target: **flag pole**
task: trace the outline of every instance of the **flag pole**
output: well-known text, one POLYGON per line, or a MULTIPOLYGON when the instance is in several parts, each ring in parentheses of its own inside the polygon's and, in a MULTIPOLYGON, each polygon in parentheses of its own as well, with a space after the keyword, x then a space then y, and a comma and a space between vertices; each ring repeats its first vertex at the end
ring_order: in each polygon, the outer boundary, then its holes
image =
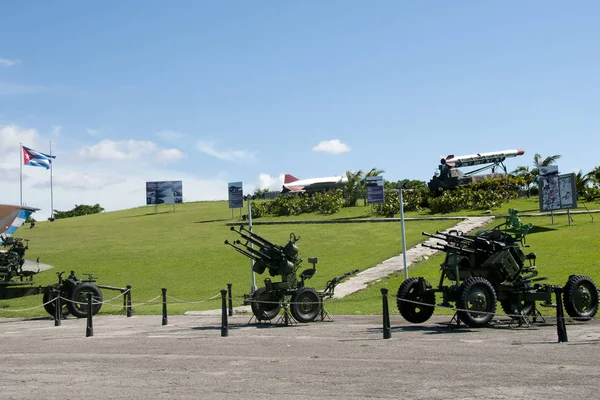
POLYGON ((51 140, 50 143, 50 157, 49 161, 50 165, 50 179, 51 199, 51 214, 50 221, 54 221, 54 217, 53 196, 53 170, 52 153, 52 149, 51 140))
POLYGON ((19 154, 20 154, 19 158, 20 166, 20 206, 23 206, 23 152, 22 143, 20 143, 19 154))

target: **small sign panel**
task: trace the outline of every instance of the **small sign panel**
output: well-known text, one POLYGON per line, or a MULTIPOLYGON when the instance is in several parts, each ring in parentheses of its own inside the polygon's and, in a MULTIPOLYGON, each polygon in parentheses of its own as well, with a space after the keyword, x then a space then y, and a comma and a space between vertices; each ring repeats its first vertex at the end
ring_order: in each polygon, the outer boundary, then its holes
POLYGON ((380 204, 385 202, 384 190, 383 177, 381 176, 373 176, 371 177, 367 177, 367 199, 369 204, 380 204))
POLYGON ((174 204, 183 203, 183 181, 155 181, 153 182, 146 182, 146 205, 167 204, 174 204))
POLYGON ((577 201, 576 178, 574 173, 570 174, 556 175, 545 175, 539 177, 540 192, 539 199, 541 212, 562 209, 577 208, 577 201))
POLYGON ((228 185, 228 192, 229 208, 239 208, 243 207, 243 182, 229 182, 228 185))
POLYGON ((182 191, 182 181, 151 181, 146 183, 146 205, 169 204, 173 204, 182 203, 183 198, 182 191))

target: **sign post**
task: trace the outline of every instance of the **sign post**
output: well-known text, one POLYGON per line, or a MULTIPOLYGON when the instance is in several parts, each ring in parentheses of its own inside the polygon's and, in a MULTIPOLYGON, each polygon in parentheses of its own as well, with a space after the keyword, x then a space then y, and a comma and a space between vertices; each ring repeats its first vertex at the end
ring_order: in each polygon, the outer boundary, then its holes
POLYGON ((548 166, 540 169, 540 175, 538 183, 540 188, 539 202, 540 208, 540 212, 550 211, 552 216, 552 224, 554 224, 554 219, 553 210, 566 209, 568 217, 568 224, 571 225, 570 208, 577 208, 577 200, 576 177, 574 173, 559 175, 557 166, 548 166))
POLYGON ((146 183, 146 205, 154 205, 154 212, 157 213, 159 204, 173 204, 173 211, 175 211, 175 204, 183 202, 182 181, 150 181, 146 183))
POLYGON ((375 204, 380 204, 385 202, 384 190, 383 177, 381 176, 370 176, 366 178, 367 190, 367 200, 370 205, 375 204))

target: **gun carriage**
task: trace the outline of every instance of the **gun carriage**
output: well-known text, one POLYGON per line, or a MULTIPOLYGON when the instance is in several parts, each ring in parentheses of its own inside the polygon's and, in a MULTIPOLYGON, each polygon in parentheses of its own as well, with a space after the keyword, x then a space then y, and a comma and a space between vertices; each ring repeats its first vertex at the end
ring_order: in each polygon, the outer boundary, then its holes
POLYGON ((79 279, 73 270, 67 277, 63 278, 64 271, 58 273, 58 282, 52 285, 46 286, 35 285, 34 276, 40 272, 39 265, 39 258, 37 259, 38 271, 24 270, 25 258, 25 253, 29 248, 28 241, 20 238, 10 237, 0 237, 3 247, 8 249, 0 251, 0 299, 4 300, 33 295, 43 294, 42 300, 45 311, 52 316, 55 316, 56 306, 53 300, 58 296, 68 300, 61 302, 61 315, 66 316, 70 314, 78 318, 83 318, 87 316, 87 294, 92 292, 93 302, 92 311, 94 315, 99 312, 102 305, 103 297, 100 289, 118 290, 123 292, 127 289, 95 284, 96 280, 90 273, 87 279, 79 279))
POLYGON ((358 272, 356 269, 334 278, 327 282, 325 290, 319 291, 306 285, 307 281, 314 276, 318 259, 309 257, 308 261, 313 266, 297 274, 303 260, 298 257, 299 250, 296 244, 300 238, 291 232, 288 243, 284 246, 277 245, 257 234, 240 226, 239 231, 232 226, 230 230, 236 232, 244 241, 238 239, 233 242, 225 240, 225 244, 229 245, 241 254, 253 260, 252 270, 260 275, 268 271, 270 277, 279 277, 280 281, 274 281, 270 278, 264 279, 264 287, 259 288, 252 293, 244 295, 244 304, 250 304, 253 313, 257 320, 271 320, 278 315, 282 307, 288 305, 292 316, 299 322, 306 323, 314 321, 319 315, 323 316, 323 299, 333 297, 335 288, 343 279, 358 272))
MULTIPOLYGON (((514 236, 498 228, 493 229, 483 231, 473 236, 465 235, 457 231, 429 233, 423 232, 423 235, 440 240, 436 244, 424 243, 423 246, 446 252, 445 260, 441 265, 441 274, 438 286, 434 288, 424 277, 410 278, 402 283, 397 292, 397 305, 401 315, 410 323, 421 323, 427 321, 433 313, 437 294, 441 294, 443 306, 451 306, 451 302, 455 303, 457 310, 456 318, 471 327, 480 327, 487 324, 493 319, 498 301, 504 312, 512 318, 520 321, 537 312, 536 302, 541 301, 543 306, 555 306, 552 300, 554 285, 538 283, 548 278, 538 276, 535 253, 525 254, 522 249, 524 234, 514 236), (444 285, 445 278, 451 281, 451 285, 444 285)), ((574 319, 582 321, 589 320, 596 314, 598 307, 598 290, 594 282, 587 276, 571 275, 568 279, 563 292, 564 305, 568 315, 574 319)))

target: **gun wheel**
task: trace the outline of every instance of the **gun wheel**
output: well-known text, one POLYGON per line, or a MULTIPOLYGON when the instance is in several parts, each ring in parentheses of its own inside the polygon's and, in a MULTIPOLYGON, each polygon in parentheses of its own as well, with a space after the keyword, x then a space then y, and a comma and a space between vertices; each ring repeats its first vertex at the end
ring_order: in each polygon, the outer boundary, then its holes
MULTIPOLYGON (((397 294, 397 306, 400 313, 405 320, 412 323, 422 323, 428 320, 432 315, 434 311, 435 299, 435 293, 431 292, 427 293, 419 293, 418 288, 418 282, 419 278, 409 278, 402 283, 399 288, 397 294), (423 303, 430 304, 430 306, 416 303, 423 303)), ((425 280, 425 288, 430 289, 431 285, 425 280)))
POLYGON ((464 281, 458 288, 456 305, 459 310, 457 313, 460 319, 470 327, 475 328, 484 326, 489 323, 495 314, 497 301, 496 294, 494 289, 488 280, 482 277, 475 277, 471 276, 464 281))
POLYGON ((92 299, 93 303, 92 308, 92 316, 98 313, 102 305, 103 297, 99 287, 90 283, 84 282, 78 284, 72 288, 69 297, 70 301, 68 301, 67 306, 72 315, 78 318, 83 318, 87 317, 88 303, 88 299, 87 297, 88 293, 92 293, 92 299))
MULTIPOLYGON (((45 310, 50 316, 55 317, 56 305, 55 301, 53 301, 60 292, 56 291, 51 287, 46 287, 44 290, 42 302, 43 302, 43 306, 45 310)), ((69 315, 69 311, 67 305, 67 301, 61 298, 61 319, 69 315)))
POLYGON ((298 322, 306 323, 314 321, 321 312, 322 304, 321 299, 315 290, 307 287, 304 287, 297 290, 291 298, 290 309, 292 315, 298 322))
POLYGON ((565 308, 569 316, 578 321, 585 321, 594 317, 598 309, 598 290, 594 282, 588 276, 583 276, 571 275, 568 280, 564 288, 563 297, 565 308))
POLYGON ((279 314, 281 307, 280 301, 274 301, 267 296, 266 292, 266 288, 259 288, 254 292, 253 297, 251 304, 251 308, 257 320, 260 321, 270 320, 274 318, 279 314))

